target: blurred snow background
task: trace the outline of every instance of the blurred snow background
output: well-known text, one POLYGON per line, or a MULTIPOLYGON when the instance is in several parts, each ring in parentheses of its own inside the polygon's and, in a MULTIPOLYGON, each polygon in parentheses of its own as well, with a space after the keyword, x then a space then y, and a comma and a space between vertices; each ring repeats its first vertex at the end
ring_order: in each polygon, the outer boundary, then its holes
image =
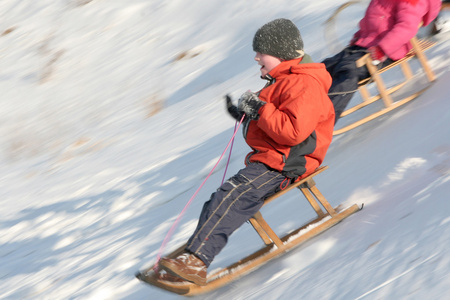
MULTIPOLYGON (((225 113, 223 97, 228 92, 236 98, 246 90, 259 90, 263 85, 251 46, 254 31, 267 22, 278 17, 290 18, 300 28, 307 52, 318 62, 333 54, 333 45, 343 46, 350 39, 367 3, 354 5, 339 15, 331 40, 326 34, 325 21, 343 1, 261 1, 226 3, 222 1, 66 0, 2 0, 0 4, 0 85, 0 299, 177 299, 182 297, 145 285, 134 278, 135 271, 152 265, 164 237, 181 210, 216 162, 232 135, 235 122, 225 113)), ((343 203, 366 203, 363 210, 320 236, 229 286, 197 299, 442 299, 449 293, 450 196, 450 110, 449 99, 450 61, 448 31, 433 37, 440 43, 426 52, 438 79, 422 96, 392 113, 334 139, 325 162, 331 168, 317 177, 318 186, 333 206, 343 203)), ((286 232, 307 221, 313 213, 302 197, 294 192, 286 195, 284 200, 264 208, 263 214, 279 233, 286 232)), ((222 162, 189 208, 166 251, 170 251, 186 240, 194 229, 201 207, 220 183, 226 163, 222 162)), ((262 245, 250 225, 246 224, 233 235, 229 244, 213 263, 211 270, 228 264, 262 245)), ((228 173, 233 174, 243 166, 243 157, 249 150, 238 133, 228 173)))

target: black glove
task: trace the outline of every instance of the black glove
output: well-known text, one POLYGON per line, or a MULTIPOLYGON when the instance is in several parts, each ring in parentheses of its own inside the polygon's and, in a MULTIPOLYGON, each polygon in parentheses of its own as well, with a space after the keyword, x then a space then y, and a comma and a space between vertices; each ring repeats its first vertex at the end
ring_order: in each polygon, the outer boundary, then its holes
POLYGON ((227 110, 232 117, 238 121, 239 121, 242 119, 243 113, 239 112, 237 106, 233 104, 230 96, 228 95, 225 96, 227 110))
POLYGON ((260 100, 258 96, 254 93, 247 91, 240 98, 238 102, 238 111, 242 113, 245 113, 248 118, 252 120, 256 120, 260 117, 259 116, 258 112, 261 107, 267 103, 261 100, 260 100))

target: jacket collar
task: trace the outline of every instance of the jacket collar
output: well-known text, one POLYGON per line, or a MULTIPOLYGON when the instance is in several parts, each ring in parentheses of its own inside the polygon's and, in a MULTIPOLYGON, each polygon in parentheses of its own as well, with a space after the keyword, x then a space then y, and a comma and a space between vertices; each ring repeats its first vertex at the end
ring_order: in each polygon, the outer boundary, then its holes
POLYGON ((311 57, 307 54, 306 53, 303 57, 291 60, 281 62, 281 63, 272 70, 264 77, 261 78, 267 80, 270 82, 278 78, 280 78, 288 75, 292 73, 291 70, 292 67, 301 64, 313 63, 313 61, 311 57))

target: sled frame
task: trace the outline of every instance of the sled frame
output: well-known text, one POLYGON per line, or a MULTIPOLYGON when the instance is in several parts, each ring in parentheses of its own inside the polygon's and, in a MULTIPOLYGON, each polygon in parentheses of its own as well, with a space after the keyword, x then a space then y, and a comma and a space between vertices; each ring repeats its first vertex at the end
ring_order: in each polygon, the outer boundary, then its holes
POLYGON ((370 54, 366 54, 356 62, 357 67, 361 67, 366 66, 371 76, 360 81, 358 89, 362 98, 362 102, 344 111, 340 117, 346 116, 362 108, 379 100, 383 100, 384 108, 340 129, 334 130, 333 135, 341 134, 368 122, 397 108, 405 104, 414 99, 424 92, 430 85, 402 99, 394 101, 390 95, 402 88, 414 75, 408 62, 413 58, 417 58, 421 66, 424 71, 429 82, 433 82, 436 78, 435 74, 430 67, 424 51, 435 45, 435 42, 425 39, 418 39, 414 36, 410 41, 413 47, 404 58, 398 60, 379 70, 372 62, 370 54), (404 81, 392 87, 387 88, 381 76, 382 73, 399 65, 404 76, 404 81), (369 83, 375 83, 379 94, 372 97, 367 88, 369 83))
MULTIPOLYGON (((285 189, 266 199, 263 206, 268 204, 278 198, 282 195, 296 188, 300 190, 316 213, 317 217, 283 237, 279 237, 266 221, 263 217, 260 211, 248 220, 264 242, 264 246, 259 250, 253 253, 231 265, 209 275, 207 279, 207 285, 201 286, 191 283, 177 283, 160 280, 155 274, 153 267, 146 269, 135 276, 142 281, 171 292, 186 296, 192 296, 209 292, 224 286, 242 276, 256 269, 271 260, 283 254, 304 242, 316 236, 363 208, 355 204, 347 208, 343 209, 339 206, 334 209, 318 189, 313 179, 313 177, 319 174, 328 168, 327 166, 317 168, 315 172, 303 179, 290 185, 285 189)), ((186 245, 184 245, 166 256, 171 258, 176 257, 184 251, 186 245)))

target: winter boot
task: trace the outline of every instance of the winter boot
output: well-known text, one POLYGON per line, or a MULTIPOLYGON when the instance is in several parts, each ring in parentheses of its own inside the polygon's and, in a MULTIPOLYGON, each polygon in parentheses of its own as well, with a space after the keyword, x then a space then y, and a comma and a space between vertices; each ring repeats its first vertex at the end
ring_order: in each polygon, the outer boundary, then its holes
POLYGON ((173 259, 165 258, 161 258, 159 265, 163 268, 168 272, 172 274, 180 277, 185 280, 189 281, 202 286, 206 285, 207 268, 204 262, 198 258, 194 255, 189 253, 184 253, 173 259))

